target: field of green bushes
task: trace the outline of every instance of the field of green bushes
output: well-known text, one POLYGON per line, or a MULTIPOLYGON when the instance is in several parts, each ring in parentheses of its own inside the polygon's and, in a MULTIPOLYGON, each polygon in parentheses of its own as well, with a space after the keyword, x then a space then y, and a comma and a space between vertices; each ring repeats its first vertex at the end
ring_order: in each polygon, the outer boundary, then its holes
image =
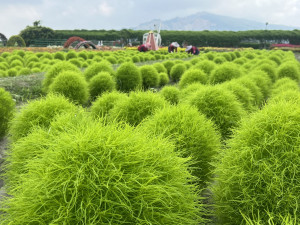
POLYGON ((0 192, 0 224, 169 224, 276 225, 296 225, 300 223, 300 211, 298 206, 300 201, 300 94, 299 90, 300 64, 292 52, 277 50, 254 50, 226 52, 201 52, 199 56, 192 56, 183 52, 170 54, 163 50, 144 53, 131 50, 104 51, 32 52, 17 50, 11 53, 5 52, 0 55, 0 138, 8 140, 1 168, 1 178, 5 183, 0 192))

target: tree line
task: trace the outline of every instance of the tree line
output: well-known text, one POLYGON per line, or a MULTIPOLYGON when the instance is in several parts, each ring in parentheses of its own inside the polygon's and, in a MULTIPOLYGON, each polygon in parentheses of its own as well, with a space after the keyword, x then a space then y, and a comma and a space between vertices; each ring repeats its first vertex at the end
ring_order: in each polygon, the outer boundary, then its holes
MULTIPOLYGON (((297 45, 300 44, 300 30, 259 30, 237 31, 210 31, 206 30, 202 31, 172 31, 162 30, 160 34, 162 38, 162 46, 168 46, 171 42, 175 41, 180 44, 184 44, 207 47, 207 46, 216 47, 249 47, 260 48, 265 47, 273 43, 288 43, 297 45)), ((149 32, 149 30, 133 30, 129 29, 115 30, 54 30, 50 28, 41 26, 35 22, 33 26, 28 26, 20 32, 20 36, 25 40, 27 47, 31 44, 33 40, 40 40, 44 39, 48 40, 55 39, 67 39, 73 36, 78 36, 87 40, 117 41, 121 42, 125 45, 129 43, 138 44, 142 42, 143 34, 149 32)))

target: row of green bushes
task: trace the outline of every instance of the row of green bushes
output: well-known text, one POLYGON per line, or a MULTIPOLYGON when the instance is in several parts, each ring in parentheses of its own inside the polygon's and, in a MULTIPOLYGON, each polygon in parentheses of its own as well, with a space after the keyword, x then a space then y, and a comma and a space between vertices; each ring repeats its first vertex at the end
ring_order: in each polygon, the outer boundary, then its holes
MULTIPOLYGON (((188 61, 165 61, 159 65, 176 85, 164 87, 156 93, 135 90, 146 80, 151 83, 143 88, 157 87, 152 65, 137 67, 131 63, 124 63, 115 71, 108 72, 119 82, 119 91, 102 93, 86 111, 73 98, 71 89, 59 82, 68 91, 60 93, 66 97, 50 94, 45 98, 30 102, 12 120, 9 132, 12 143, 8 155, 5 177, 8 192, 12 197, 4 201, 1 218, 5 223, 29 224, 37 221, 44 224, 59 223, 74 224, 78 223, 93 224, 97 223, 166 224, 207 224, 211 215, 216 216, 219 224, 260 224, 271 220, 275 224, 298 224, 300 216, 297 207, 300 182, 296 178, 299 172, 298 129, 299 119, 299 87, 300 73, 299 64, 292 54, 280 51, 253 51, 245 52, 203 54, 188 61), (212 191, 211 200, 203 200, 200 193, 207 188, 212 191), (221 140, 226 143, 221 149, 221 140)), ((44 88, 49 90, 59 76, 66 74, 72 66, 65 62, 53 66, 45 76, 44 88)), ((84 77, 90 81, 100 73, 95 64, 84 70, 84 77)))

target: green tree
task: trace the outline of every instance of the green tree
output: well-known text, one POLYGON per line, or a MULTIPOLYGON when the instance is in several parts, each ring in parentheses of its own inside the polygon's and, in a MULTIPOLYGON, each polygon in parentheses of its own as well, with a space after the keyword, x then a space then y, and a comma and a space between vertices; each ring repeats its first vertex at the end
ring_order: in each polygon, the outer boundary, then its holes
POLYGON ((28 26, 23 30, 20 33, 20 35, 24 40, 26 44, 26 46, 30 46, 30 44, 32 44, 34 39, 51 39, 55 37, 55 33, 53 29, 46 27, 40 26, 40 21, 35 21, 33 24, 33 26, 28 26))

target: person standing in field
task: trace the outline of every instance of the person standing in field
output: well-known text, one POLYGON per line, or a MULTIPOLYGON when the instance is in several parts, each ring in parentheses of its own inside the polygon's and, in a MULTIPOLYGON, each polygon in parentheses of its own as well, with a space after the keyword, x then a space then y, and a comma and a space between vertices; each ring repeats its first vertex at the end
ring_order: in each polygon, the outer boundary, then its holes
POLYGON ((171 53, 176 52, 177 52, 177 48, 181 46, 176 42, 172 42, 168 47, 168 52, 170 53, 173 52, 171 53))
POLYGON ((186 50, 185 50, 188 54, 199 55, 199 53, 200 53, 198 48, 195 46, 189 45, 191 46, 187 46, 186 50))

